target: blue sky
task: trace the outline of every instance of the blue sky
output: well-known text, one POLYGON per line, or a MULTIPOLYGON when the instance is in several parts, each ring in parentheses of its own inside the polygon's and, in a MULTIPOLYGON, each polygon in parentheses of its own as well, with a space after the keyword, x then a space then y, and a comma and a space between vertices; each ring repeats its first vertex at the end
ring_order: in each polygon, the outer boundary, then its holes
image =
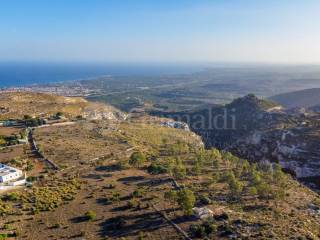
POLYGON ((270 62, 293 63, 320 63, 320 26, 319 22, 320 4, 319 0, 202 0, 26 0, 2 0, 0 7, 0 61, 7 61, 21 60, 26 61, 95 61, 118 62, 227 62, 270 62))

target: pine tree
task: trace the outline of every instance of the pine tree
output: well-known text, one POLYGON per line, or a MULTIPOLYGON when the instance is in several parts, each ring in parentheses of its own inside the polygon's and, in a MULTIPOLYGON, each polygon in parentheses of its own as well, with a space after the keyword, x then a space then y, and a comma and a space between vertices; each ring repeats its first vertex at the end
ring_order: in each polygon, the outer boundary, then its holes
POLYGON ((241 193, 243 189, 243 184, 237 179, 232 171, 230 171, 227 176, 227 181, 230 189, 230 193, 235 196, 239 196, 241 193))
POLYGON ((194 206, 196 200, 193 192, 187 189, 183 189, 179 191, 177 195, 177 201, 179 205, 182 209, 184 212, 184 214, 188 216, 192 214, 193 213, 192 209, 194 206))

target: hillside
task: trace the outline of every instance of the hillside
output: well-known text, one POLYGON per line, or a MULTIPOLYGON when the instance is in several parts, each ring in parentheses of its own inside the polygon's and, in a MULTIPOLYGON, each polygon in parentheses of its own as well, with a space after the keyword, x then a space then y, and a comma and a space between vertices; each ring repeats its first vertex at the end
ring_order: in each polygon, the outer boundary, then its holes
POLYGON ((20 119, 24 117, 24 115, 29 115, 33 117, 48 117, 54 115, 59 112, 69 118, 73 118, 80 116, 94 119, 125 117, 121 112, 114 108, 105 104, 89 102, 82 98, 66 97, 48 94, 29 92, 0 92, 0 107, 1 111, 0 115, 0 119, 20 119))
POLYGON ((312 89, 308 89, 286 93, 281 94, 270 97, 270 99, 278 103, 287 108, 309 108, 318 105, 320 105, 320 88, 314 88, 312 89))
POLYGON ((227 108, 231 109, 233 108, 239 111, 241 111, 242 109, 240 108, 244 108, 243 110, 247 112, 250 108, 253 111, 268 111, 277 107, 280 105, 275 102, 267 100, 261 99, 252 94, 250 94, 243 97, 235 99, 231 103, 226 105, 227 108))
POLYGON ((152 114, 171 117, 188 123, 193 131, 201 135, 207 147, 217 147, 217 148, 230 151, 238 156, 248 159, 253 162, 264 161, 278 162, 285 168, 301 180, 312 178, 320 190, 320 169, 319 165, 320 159, 319 145, 320 139, 320 132, 319 115, 309 115, 288 114, 272 102, 266 100, 262 100, 252 95, 248 95, 224 106, 201 109, 196 111, 172 113, 156 112, 152 114))
MULTIPOLYGON (((252 164, 227 152, 222 152, 213 148, 204 149, 200 137, 188 130, 172 128, 170 124, 164 124, 170 120, 140 114, 121 120, 107 119, 75 121, 73 125, 61 125, 38 127, 33 130, 31 135, 38 148, 31 152, 32 146, 20 145, 12 151, 5 149, 0 150, 0 161, 25 170, 32 185, 14 189, 8 192, 1 192, 0 215, 1 237, 11 239, 28 239, 32 240, 53 239, 154 239, 202 239, 288 239, 292 238, 309 239, 320 239, 320 198, 316 193, 300 184, 289 175, 283 173, 278 165, 266 164, 252 164), (195 213, 200 209, 207 211, 207 215, 195 213)), ((1 132, 10 134, 14 130, 10 128, 1 132)), ((259 108, 267 105, 258 103, 259 108)), ((256 99, 249 96, 249 101, 256 99)))

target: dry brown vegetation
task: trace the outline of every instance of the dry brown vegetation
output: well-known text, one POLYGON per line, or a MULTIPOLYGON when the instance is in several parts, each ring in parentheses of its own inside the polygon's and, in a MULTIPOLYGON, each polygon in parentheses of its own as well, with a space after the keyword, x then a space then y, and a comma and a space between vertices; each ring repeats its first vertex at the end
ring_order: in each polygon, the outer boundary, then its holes
MULTIPOLYGON (((105 120, 97 121, 82 121, 73 125, 48 127, 35 129, 34 136, 42 155, 59 165, 59 170, 52 170, 37 158, 33 157, 34 163, 42 166, 39 171, 32 171, 34 177, 32 187, 17 190, 2 195, 0 203, 0 222, 1 232, 17 239, 41 240, 46 239, 167 239, 184 239, 183 235, 173 227, 172 222, 184 231, 193 239, 229 239, 233 237, 239 239, 320 239, 320 216, 316 209, 320 204, 319 196, 288 176, 269 166, 256 166, 234 156, 214 150, 204 150, 199 138, 191 132, 159 126, 159 119, 144 116, 124 121, 105 120), (206 207, 214 211, 210 222, 187 215, 183 203, 175 198, 184 189, 190 190, 195 199, 194 205, 198 207, 206 207), (204 230, 210 226, 210 233, 204 230)), ((16 158, 32 158, 27 146, 14 148, 12 152, 0 152, 1 160, 16 158)))
POLYGON ((0 127, 0 136, 8 136, 18 134, 22 131, 24 131, 24 129, 12 127, 0 127))
MULTIPOLYGON (((10 228, 16 229, 22 239, 75 239, 84 237, 88 239, 119 239, 123 237, 127 239, 161 239, 165 236, 171 239, 184 238, 154 208, 161 210, 170 219, 191 236, 195 238, 189 227, 201 224, 201 220, 194 217, 187 217, 176 202, 165 198, 165 193, 176 190, 173 186, 172 177, 176 179, 179 185, 188 188, 196 195, 196 206, 206 206, 214 212, 216 232, 211 237, 227 238, 232 234, 238 237, 260 239, 273 238, 286 239, 294 236, 303 238, 307 237, 317 239, 319 235, 319 216, 309 207, 317 198, 316 194, 300 185, 288 176, 285 177, 285 196, 281 198, 261 198, 249 194, 246 190, 250 183, 245 180, 245 176, 238 178, 244 186, 243 193, 237 198, 230 197, 230 187, 225 179, 229 170, 236 166, 237 158, 227 155, 219 157, 213 168, 212 162, 203 161, 200 172, 196 173, 195 163, 201 154, 208 154, 214 158, 218 157, 200 149, 199 139, 189 132, 161 127, 150 119, 136 119, 129 122, 116 123, 111 121, 83 122, 70 126, 42 128, 35 131, 35 136, 44 155, 64 167, 59 172, 50 171, 35 182, 33 187, 25 192, 17 192, 18 200, 5 202, 10 206, 11 215, 6 213, 3 223, 10 222, 10 228), (147 161, 139 168, 134 168, 128 164, 131 153, 138 150, 147 156, 147 161), (168 161, 179 158, 186 169, 185 175, 181 176, 168 172, 168 161), (151 173, 149 167, 152 163, 157 166, 165 166, 167 173, 151 173), (94 216, 91 220, 87 217, 88 211, 94 216), (15 214, 23 214, 18 222, 15 214), (218 217, 227 215, 227 219, 221 220, 218 217), (77 181, 76 186, 69 183, 77 181), (17 207, 21 201, 23 207, 17 207)), ((270 185, 276 192, 278 185, 270 185)))
POLYGON ((26 115, 34 117, 48 117, 55 114, 59 112, 63 113, 66 117, 70 118, 74 118, 80 116, 96 117, 95 114, 98 113, 105 116, 113 117, 111 113, 116 113, 115 116, 121 115, 121 113, 112 107, 104 104, 97 103, 93 103, 89 102, 82 98, 68 97, 59 96, 55 95, 38 93, 26 92, 10 92, 6 93, 0 93, 0 107, 9 111, 0 114, 0 119, 4 120, 9 119, 22 119, 26 115))

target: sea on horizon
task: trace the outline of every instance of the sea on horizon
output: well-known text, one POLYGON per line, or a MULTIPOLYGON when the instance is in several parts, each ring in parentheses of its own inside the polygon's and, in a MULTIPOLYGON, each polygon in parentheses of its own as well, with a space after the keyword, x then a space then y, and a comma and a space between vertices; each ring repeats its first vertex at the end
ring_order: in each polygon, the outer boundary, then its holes
POLYGON ((108 75, 122 76, 135 75, 152 75, 175 74, 190 73, 201 69, 200 65, 182 64, 115 64, 109 64, 111 63, 104 64, 100 63, 96 64, 92 63, 24 63, 0 62, 0 88, 13 87, 21 87, 36 84, 45 84, 68 81, 88 79, 108 75))

